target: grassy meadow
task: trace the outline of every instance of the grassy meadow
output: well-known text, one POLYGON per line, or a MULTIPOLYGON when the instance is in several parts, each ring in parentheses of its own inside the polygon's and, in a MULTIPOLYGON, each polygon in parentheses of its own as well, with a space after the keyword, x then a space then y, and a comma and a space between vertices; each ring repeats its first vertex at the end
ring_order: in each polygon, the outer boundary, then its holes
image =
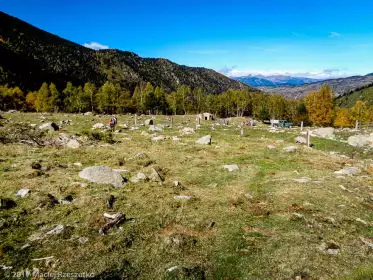
MULTIPOLYGON (((152 133, 145 125, 134 131, 120 128, 122 124, 134 125, 134 117, 120 114, 118 127, 122 132, 114 134, 114 144, 103 141, 86 142, 78 149, 52 146, 38 147, 18 143, 0 144, 0 197, 13 199, 18 205, 12 209, 0 209, 0 266, 11 266, 12 270, 0 270, 0 277, 8 271, 26 271, 93 273, 97 279, 373 279, 372 250, 369 239, 373 245, 373 167, 372 154, 338 141, 312 138, 315 147, 310 148, 294 143, 294 138, 299 135, 299 128, 288 129, 281 133, 270 133, 267 126, 246 127, 242 137, 238 125, 243 120, 238 118, 231 119, 229 126, 213 126, 214 122, 203 121, 195 134, 181 136, 182 127, 195 127, 195 116, 173 116, 173 126, 155 134, 171 137, 158 143, 151 141, 152 133), (150 181, 134 183, 129 182, 122 188, 92 183, 78 177, 78 173, 84 168, 93 165, 106 165, 112 168, 129 170, 122 174, 128 179, 139 172, 149 175, 153 166, 161 170, 165 180, 162 184, 150 181), (123 212, 127 220, 112 228, 107 235, 99 235, 99 228, 107 222, 104 213, 123 212), (361 173, 351 176, 341 176, 333 172, 349 166, 359 167, 361 173), (72 203, 51 205, 48 193, 59 199, 72 196, 72 203), (194 142, 203 135, 212 135, 212 145, 199 145, 194 142), (59 235, 44 235, 58 225, 63 225, 64 229, 59 235), (16 196, 18 190, 25 187, 32 191, 24 199, 16 196), (238 164, 239 170, 229 172, 221 167, 227 164, 238 164), (294 144, 298 149, 293 153, 284 152, 283 148, 294 144), (108 209, 107 201, 111 194, 116 198, 112 209, 108 209), (43 167, 38 175, 31 166, 37 161, 43 167), (190 200, 175 200, 178 195, 192 196, 190 200), (144 153, 149 157, 136 159, 136 153, 144 153), (294 181, 300 178, 308 178, 305 183, 294 181), (337 254, 330 254, 328 249, 337 250, 337 254), (171 136, 179 136, 180 141, 174 141, 171 136), (274 145, 275 149, 267 149, 267 145, 274 145), (46 260, 33 260, 54 256, 46 260), (175 187, 174 181, 181 184, 175 187)), ((53 140, 61 133, 83 135, 83 131, 90 131, 93 124, 101 122, 106 124, 110 116, 87 116, 72 114, 5 113, 4 129, 20 122, 40 125, 42 122, 72 120, 72 124, 47 135, 53 140)), ((165 116, 155 116, 155 124, 169 124, 165 116)), ((137 123, 143 123, 148 116, 137 117, 137 123)))

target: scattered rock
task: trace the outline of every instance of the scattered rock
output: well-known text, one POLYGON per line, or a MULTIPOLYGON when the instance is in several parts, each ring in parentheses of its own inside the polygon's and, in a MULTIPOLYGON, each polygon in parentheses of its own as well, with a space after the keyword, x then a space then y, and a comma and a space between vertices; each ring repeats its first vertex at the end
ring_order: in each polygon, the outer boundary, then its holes
POLYGON ((145 125, 150 126, 150 125, 154 125, 154 120, 152 119, 149 119, 145 120, 145 125))
POLYGON ((148 130, 154 132, 163 132, 163 128, 159 126, 151 125, 148 130))
POLYGON ((55 142, 56 142, 57 145, 63 146, 67 144, 70 139, 67 134, 63 133, 60 133, 55 142))
POLYGON ((8 210, 17 206, 16 202, 14 200, 7 198, 0 198, 0 209, 3 209, 8 210))
POLYGON ((292 213, 292 219, 295 220, 300 220, 304 219, 304 215, 303 215, 299 213, 295 212, 296 213, 292 213))
POLYGON ((211 145, 211 139, 212 139, 211 135, 207 135, 205 136, 204 136, 199 139, 195 142, 196 144, 211 145))
POLYGON ((365 221, 359 218, 357 218, 356 221, 364 225, 368 225, 369 224, 365 221))
POLYGON ((55 228, 46 233, 46 235, 55 235, 59 234, 64 230, 64 226, 62 225, 57 225, 55 228))
POLYGON ((301 136, 299 136, 295 138, 295 143, 306 144, 307 144, 307 139, 301 136))
POLYGON ((84 116, 90 116, 94 113, 90 112, 86 112, 85 111, 84 116))
POLYGON ((192 128, 188 127, 185 127, 181 130, 180 131, 181 135, 188 135, 196 133, 194 132, 196 131, 192 128))
POLYGON ((115 171, 109 167, 105 166, 91 166, 84 169, 79 173, 79 177, 80 177, 89 181, 92 182, 100 184, 110 184, 115 187, 119 188, 124 186, 126 181, 126 179, 125 178, 121 176, 120 172, 115 171))
POLYGON ((30 192, 30 190, 26 188, 22 188, 24 189, 20 189, 16 194, 16 196, 18 196, 22 198, 26 197, 30 192))
POLYGON ((84 237, 79 237, 78 240, 79 243, 84 244, 88 242, 88 238, 84 237))
POLYGON ((145 174, 143 173, 137 173, 136 175, 130 178, 130 181, 133 183, 138 183, 139 181, 143 181, 147 180, 147 178, 145 174))
POLYGON ((267 148, 267 149, 272 150, 272 149, 276 149, 276 147, 272 145, 268 145, 267 148))
POLYGON ((92 130, 99 129, 104 129, 105 127, 106 126, 102 123, 97 123, 92 126, 92 130))
POLYGON ((78 182, 73 182, 69 185, 75 186, 86 187, 88 186, 86 183, 78 182))
POLYGON ((192 199, 192 196, 180 195, 176 196, 174 196, 174 199, 177 200, 188 200, 192 199))
POLYGON ((149 177, 150 180, 161 183, 165 180, 164 179, 155 168, 150 169, 152 170, 152 172, 149 177))
POLYGON ((339 185, 340 188, 345 191, 347 190, 343 185, 339 185))
POLYGON ((282 149, 286 152, 296 152, 297 148, 296 146, 289 146, 282 149))
POLYGON ((140 159, 144 159, 149 158, 145 153, 137 153, 135 156, 135 158, 140 159))
POLYGON ((111 215, 106 213, 103 215, 109 219, 109 221, 103 227, 99 229, 99 233, 103 235, 105 235, 109 229, 115 226, 116 225, 118 225, 126 220, 126 219, 125 215, 121 212, 111 215))
POLYGON ((219 185, 216 183, 212 183, 208 185, 208 187, 215 188, 219 185))
POLYGON ((181 139, 177 136, 173 136, 172 139, 174 141, 180 141, 181 139))
POLYGON ((179 181, 175 181, 173 182, 175 187, 176 187, 180 186, 180 182, 179 181))
POLYGON ((71 149, 76 149, 80 148, 81 145, 79 141, 75 139, 71 139, 67 142, 66 147, 67 147, 71 149))
POLYGON ((300 183, 306 183, 310 181, 311 179, 307 177, 303 177, 298 179, 293 179, 293 181, 300 183))
POLYGON ((152 137, 152 139, 151 140, 155 142, 166 140, 166 137, 161 135, 161 136, 152 137))
POLYGON ((239 168, 237 164, 233 164, 229 165, 224 165, 223 168, 229 170, 227 171, 231 172, 235 170, 239 170, 239 168))
POLYGON ((362 237, 360 237, 360 240, 365 244, 371 249, 373 249, 373 243, 369 240, 366 239, 362 237))
POLYGON ((39 129, 42 130, 54 131, 58 131, 59 130, 59 126, 53 122, 49 122, 51 123, 46 123, 42 125, 39 126, 39 129))
POLYGON ((78 162, 76 162, 74 163, 72 164, 78 167, 82 167, 82 163, 78 162))
POLYGON ((348 140, 348 144, 352 146, 359 147, 368 146, 373 147, 373 133, 369 134, 371 135, 354 135, 349 137, 348 140))
POLYGON ((312 134, 319 137, 326 138, 334 138, 334 128, 330 127, 322 127, 324 128, 319 128, 315 130, 312 131, 312 134))
POLYGON ((327 254, 331 255, 335 255, 339 254, 340 250, 341 249, 339 245, 333 241, 331 241, 327 243, 324 243, 320 246, 320 250, 324 251, 327 254))
POLYGON ((360 169, 356 167, 344 167, 344 168, 338 171, 333 172, 336 174, 343 175, 354 175, 360 173, 360 169))

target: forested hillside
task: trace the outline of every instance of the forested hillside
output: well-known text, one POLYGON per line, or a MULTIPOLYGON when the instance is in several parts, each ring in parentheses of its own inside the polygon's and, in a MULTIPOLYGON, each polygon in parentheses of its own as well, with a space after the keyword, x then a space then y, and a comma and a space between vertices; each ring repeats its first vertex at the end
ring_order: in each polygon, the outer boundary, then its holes
POLYGON ((217 94, 230 89, 240 89, 247 88, 247 86, 209 69, 188 67, 179 65, 164 59, 142 58, 133 53, 116 50, 106 50, 96 51, 64 39, 39 29, 25 22, 4 13, 0 11, 0 51, 1 55, 0 66, 0 84, 7 84, 11 86, 18 86, 24 91, 37 90, 43 82, 54 83, 61 91, 69 81, 76 85, 82 85, 87 82, 100 86, 107 81, 120 84, 121 87, 133 90, 135 86, 143 82, 149 82, 156 86, 160 86, 168 92, 175 90, 182 84, 193 88, 199 88, 205 93, 217 94))

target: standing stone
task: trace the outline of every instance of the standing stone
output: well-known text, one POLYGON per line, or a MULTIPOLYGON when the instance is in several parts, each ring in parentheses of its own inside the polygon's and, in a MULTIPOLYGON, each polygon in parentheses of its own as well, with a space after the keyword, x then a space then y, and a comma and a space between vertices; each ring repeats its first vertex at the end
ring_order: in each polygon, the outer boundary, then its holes
POLYGON ((92 166, 84 169, 79 173, 79 177, 80 177, 89 181, 92 182, 100 184, 110 184, 115 187, 119 188, 124 186, 126 181, 126 179, 122 177, 120 173, 115 171, 109 167, 105 166, 92 166))
POLYGON ((208 135, 204 136, 197 140, 195 143, 200 144, 207 145, 211 145, 211 139, 212 139, 211 135, 208 135))

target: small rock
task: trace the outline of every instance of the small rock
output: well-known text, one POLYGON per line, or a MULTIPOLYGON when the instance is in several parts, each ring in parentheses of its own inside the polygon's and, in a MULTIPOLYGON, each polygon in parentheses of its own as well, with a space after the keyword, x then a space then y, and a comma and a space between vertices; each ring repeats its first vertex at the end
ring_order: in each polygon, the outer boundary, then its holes
POLYGON ((301 136, 299 136, 295 138, 295 143, 306 144, 307 144, 307 139, 301 136))
POLYGON ((250 193, 246 193, 245 196, 248 200, 254 199, 253 198, 253 197, 250 193))
POLYGON ((207 186, 211 188, 215 188, 219 185, 216 183, 212 183, 207 186))
POLYGON ((286 152, 296 152, 297 148, 298 147, 293 146, 289 146, 282 149, 286 152))
POLYGON ((137 153, 135 156, 135 158, 142 159, 148 158, 148 156, 144 153, 137 153))
POLYGON ((368 225, 369 224, 365 221, 359 218, 357 218, 356 221, 364 225, 368 225))
POLYGON ((72 149, 76 149, 80 148, 81 145, 79 141, 75 139, 71 139, 67 142, 66 147, 72 149))
POLYGON ((304 219, 304 215, 303 215, 299 213, 295 213, 297 212, 293 213, 292 212, 292 216, 296 219, 304 219))
POLYGON ((86 183, 78 182, 73 182, 69 185, 75 186, 86 187, 88 186, 86 183))
POLYGON ((126 180, 125 178, 121 176, 120 172, 115 171, 109 167, 105 166, 91 166, 84 169, 80 172, 79 173, 79 177, 80 177, 89 181, 92 182, 100 184, 110 184, 118 188, 123 187, 125 184, 126 180))
POLYGON ((164 179, 155 168, 150 169, 152 170, 152 172, 149 177, 150 180, 161 183, 165 180, 164 179))
POLYGON ((166 140, 166 137, 161 135, 162 136, 158 136, 152 137, 152 139, 151 140, 155 142, 166 140))
POLYGON ((276 149, 276 147, 272 145, 268 145, 267 148, 267 149, 271 150, 276 149))
POLYGON ((180 185, 179 181, 175 181, 173 182, 175 187, 181 186, 180 185))
POLYGON ((224 165, 223 168, 229 170, 227 171, 231 172, 235 170, 239 170, 239 168, 237 164, 233 164, 229 165, 224 165))
POLYGON ((92 115, 92 112, 86 112, 85 111, 84 116, 88 116, 92 115))
POLYGON ((40 170, 42 168, 41 164, 38 162, 32 162, 31 167, 33 168, 31 169, 40 170))
POLYGON ((99 129, 104 129, 105 127, 106 126, 102 123, 97 123, 92 126, 92 130, 99 129))
POLYGON ((181 139, 177 136, 173 136, 172 139, 174 141, 180 141, 181 139))
POLYGON ((144 181, 148 179, 147 178, 145 174, 143 173, 137 173, 136 175, 130 178, 130 181, 133 183, 137 183, 142 180, 144 181))
POLYGON ((306 183, 310 181, 312 179, 305 177, 304 177, 297 179, 293 179, 293 181, 300 183, 306 183))
POLYGON ((72 164, 79 167, 82 167, 82 164, 80 162, 76 162, 72 164))
POLYGON ((336 174, 345 175, 354 175, 360 173, 360 169, 356 167, 344 167, 344 168, 338 171, 333 172, 336 174))
POLYGON ((163 128, 159 126, 151 125, 148 130, 154 132, 163 132, 163 128))
POLYGON ((79 243, 84 244, 88 242, 88 238, 84 237, 79 237, 78 240, 79 243))
POLYGON ((347 190, 343 185, 339 185, 340 188, 345 191, 347 190))
POLYGON ((192 199, 192 196, 180 195, 176 196, 174 196, 174 199, 177 200, 188 200, 192 199))
POLYGON ((194 134, 195 132, 196 131, 192 128, 188 127, 185 127, 181 130, 180 131, 181 135, 185 135, 194 134))
POLYGON ((59 130, 59 126, 53 122, 49 122, 51 123, 46 123, 42 125, 39 126, 39 129, 42 130, 54 131, 58 131, 59 130))
POLYGON ((153 119, 149 119, 145 120, 145 125, 150 126, 150 125, 154 125, 154 123, 153 119))
POLYGON ((207 145, 211 145, 211 139, 212 139, 211 135, 208 135, 204 136, 199 139, 194 143, 198 144, 207 145))
POLYGON ((22 198, 23 198, 29 194, 30 192, 30 190, 26 188, 22 188, 24 189, 20 189, 16 194, 16 196, 18 196, 22 198))
POLYGON ((59 234, 64 230, 64 226, 62 225, 57 225, 55 228, 46 233, 46 235, 55 235, 59 234))

